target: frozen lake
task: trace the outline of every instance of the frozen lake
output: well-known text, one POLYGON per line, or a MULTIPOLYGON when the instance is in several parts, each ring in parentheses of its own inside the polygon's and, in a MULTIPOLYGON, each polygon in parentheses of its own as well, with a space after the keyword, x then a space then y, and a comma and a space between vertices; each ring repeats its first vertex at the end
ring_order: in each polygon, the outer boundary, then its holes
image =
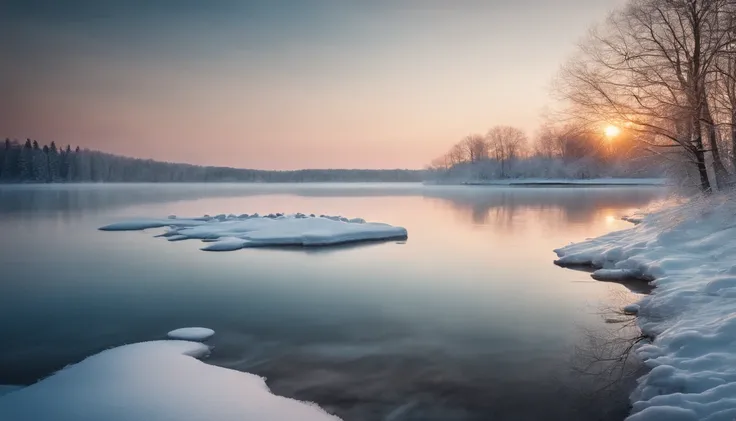
POLYGON ((98 185, 0 186, 0 338, 0 384, 27 384, 106 348, 143 340, 164 339, 169 330, 186 326, 206 326, 218 332, 208 343, 215 346, 209 363, 263 375, 274 393, 314 402, 347 420, 528 420, 557 419, 622 420, 627 411, 633 368, 603 363, 627 344, 616 339, 636 333, 611 322, 611 310, 634 301, 637 295, 619 284, 595 282, 587 274, 553 266, 553 248, 631 226, 619 217, 656 199, 664 192, 656 187, 541 188, 534 187, 424 186, 414 184, 216 185, 98 185), (354 217, 406 227, 409 240, 322 249, 248 249, 225 253, 204 253, 196 241, 169 242, 151 235, 159 231, 110 233, 96 230, 101 226, 134 217, 198 216, 209 213, 313 213, 354 217))

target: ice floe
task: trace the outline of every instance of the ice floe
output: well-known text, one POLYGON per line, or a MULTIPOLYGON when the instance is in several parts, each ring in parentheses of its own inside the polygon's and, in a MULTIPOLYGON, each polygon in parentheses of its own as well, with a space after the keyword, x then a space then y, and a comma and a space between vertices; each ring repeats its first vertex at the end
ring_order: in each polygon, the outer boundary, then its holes
POLYGON ((193 341, 203 341, 214 335, 215 331, 211 329, 202 327, 190 327, 186 328, 181 328, 170 331, 167 335, 170 339, 175 339, 193 341))
POLYGON ((652 342, 638 347, 636 351, 650 371, 639 380, 638 386, 631 396, 632 412, 628 421, 733 421, 736 417, 736 196, 715 195, 708 199, 701 199, 659 211, 639 219, 639 224, 630 229, 616 232, 556 250, 559 258, 556 262, 561 265, 589 265, 599 269, 592 275, 601 279, 631 278, 653 279, 654 292, 637 303, 623 308, 626 313, 636 313, 643 333, 652 337, 652 342))
POLYGON ((0 420, 7 421, 211 421, 280 421, 289 420, 312 421, 336 421, 340 419, 329 414, 316 405, 271 394, 262 377, 206 364, 196 359, 207 355, 210 349, 202 343, 170 340, 138 343, 107 350, 67 367, 36 383, 0 397, 0 420))
POLYGON ((122 231, 169 227, 168 231, 160 235, 171 241, 178 241, 188 239, 206 240, 209 244, 201 249, 209 251, 230 251, 248 247, 281 246, 325 246, 355 242, 377 240, 404 239, 408 236, 406 229, 382 223, 367 222, 360 218, 349 219, 344 217, 323 215, 318 217, 299 213, 291 215, 278 213, 264 216, 254 214, 205 216, 200 218, 180 218, 171 216, 164 219, 140 219, 115 223, 101 227, 102 231, 122 231))

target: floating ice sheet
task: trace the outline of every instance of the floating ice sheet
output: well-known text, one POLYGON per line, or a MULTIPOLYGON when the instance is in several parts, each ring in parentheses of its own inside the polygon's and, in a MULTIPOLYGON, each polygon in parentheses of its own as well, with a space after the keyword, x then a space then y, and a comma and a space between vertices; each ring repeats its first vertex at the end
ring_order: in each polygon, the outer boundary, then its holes
POLYGON ((189 327, 187 328, 181 328, 170 331, 167 335, 169 338, 174 339, 194 341, 203 341, 209 338, 215 334, 214 330, 208 328, 200 327, 189 327))
POLYGON ((252 215, 222 215, 183 219, 172 216, 164 219, 140 219, 115 223, 99 228, 104 231, 122 231, 169 227, 168 231, 160 235, 174 241, 189 239, 197 239, 209 242, 203 249, 209 251, 230 251, 248 247, 283 246, 325 246, 355 242, 397 239, 406 239, 407 229, 382 223, 367 222, 361 218, 349 219, 337 216, 308 216, 304 214, 285 215, 281 214, 270 214, 266 216, 252 215))

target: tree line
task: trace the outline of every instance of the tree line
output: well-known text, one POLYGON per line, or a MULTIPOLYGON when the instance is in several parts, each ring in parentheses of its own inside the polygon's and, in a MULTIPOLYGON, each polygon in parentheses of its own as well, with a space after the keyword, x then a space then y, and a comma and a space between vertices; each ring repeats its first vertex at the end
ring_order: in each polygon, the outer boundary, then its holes
POLYGON ((37 141, 28 139, 23 143, 7 139, 0 151, 0 182, 7 183, 120 182, 326 182, 334 181, 353 182, 414 182, 423 180, 424 172, 412 170, 363 170, 341 169, 278 171, 271 171, 195 165, 164 162, 125 157, 86 149, 66 147, 61 149, 53 142, 47 145, 40 145, 37 141))
POLYGON ((732 0, 631 0, 594 28, 580 44, 577 54, 564 65, 558 78, 556 90, 564 104, 558 118, 584 125, 614 124, 633 133, 637 142, 667 162, 670 168, 689 178, 704 192, 732 187, 736 167, 736 2, 732 0))
POLYGON ((573 177, 588 176, 595 172, 608 175, 638 173, 666 174, 683 184, 688 183, 705 192, 733 187, 736 183, 736 0, 628 0, 604 21, 592 28, 579 44, 577 51, 562 67, 553 87, 558 102, 530 145, 518 130, 494 129, 484 136, 469 135, 429 167, 437 171, 448 171, 481 161, 496 168, 483 176, 498 178, 528 175, 537 176, 563 164, 563 174, 573 177), (602 135, 604 130, 611 133, 621 131, 615 136, 602 135), (537 162, 539 169, 527 164, 531 161, 537 162), (496 135, 503 133, 505 140, 499 141, 496 135))
POLYGON ((592 126, 568 122, 564 124, 543 123, 532 142, 521 129, 508 126, 495 126, 484 135, 471 133, 452 146, 449 151, 432 162, 428 168, 441 178, 465 178, 477 181, 510 178, 574 178, 578 179, 608 177, 648 177, 661 176, 660 160, 636 142, 634 132, 615 127, 616 133, 605 134, 605 127, 599 129, 592 126))

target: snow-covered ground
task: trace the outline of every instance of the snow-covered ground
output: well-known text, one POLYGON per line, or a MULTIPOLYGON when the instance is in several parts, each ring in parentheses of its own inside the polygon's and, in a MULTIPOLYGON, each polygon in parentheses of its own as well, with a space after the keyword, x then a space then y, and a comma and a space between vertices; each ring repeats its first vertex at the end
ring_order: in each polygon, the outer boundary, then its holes
POLYGON ((137 343, 107 350, 65 368, 38 383, 0 395, 0 421, 155 421, 173 420, 186 421, 276 421, 293 420, 316 421, 340 421, 337 417, 330 415, 316 405, 271 394, 262 377, 206 364, 196 359, 207 355, 210 349, 202 343, 172 340, 137 343))
POLYGON ((712 198, 695 200, 631 219, 639 223, 631 229, 615 232, 556 250, 561 265, 589 265, 599 269, 592 273, 594 277, 606 280, 635 277, 645 280, 653 280, 654 292, 635 305, 626 306, 625 311, 638 314, 638 321, 643 333, 654 338, 652 342, 638 347, 636 352, 650 370, 639 382, 638 386, 631 396, 633 407, 628 421, 733 421, 736 417, 736 195, 717 195, 712 198))
POLYGON ((238 216, 221 214, 213 217, 187 218, 182 219, 173 216, 163 219, 141 219, 110 224, 99 229, 105 231, 117 231, 140 230, 151 228, 170 227, 168 231, 160 235, 171 241, 198 239, 210 243, 201 250, 212 251, 230 251, 250 247, 281 246, 325 246, 364 241, 399 239, 406 239, 407 229, 382 223, 371 223, 359 218, 350 219, 338 216, 320 216, 300 214, 289 215, 271 214, 264 216, 243 214, 238 216))

